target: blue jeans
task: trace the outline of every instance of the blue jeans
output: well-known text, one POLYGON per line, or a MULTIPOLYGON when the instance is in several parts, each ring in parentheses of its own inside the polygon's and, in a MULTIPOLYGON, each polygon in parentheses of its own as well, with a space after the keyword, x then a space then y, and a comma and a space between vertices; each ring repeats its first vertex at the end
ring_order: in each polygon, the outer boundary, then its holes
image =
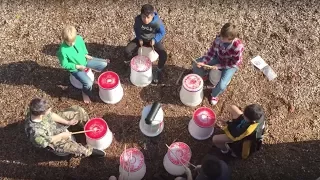
MULTIPOLYGON (((72 72, 72 75, 78 80, 82 83, 83 87, 82 89, 83 93, 84 93, 90 97, 92 96, 92 88, 93 82, 84 71, 75 71, 77 72, 72 72)), ((106 60, 104 59, 96 58, 94 56, 92 60, 88 60, 86 67, 87 67, 100 72, 104 70, 106 68, 107 64, 106 60)))
MULTIPOLYGON (((218 69, 222 72, 220 81, 219 82, 212 90, 211 96, 214 97, 216 97, 220 95, 226 88, 230 82, 233 76, 238 69, 236 68, 227 68, 225 69, 218 69)), ((207 76, 209 72, 210 71, 203 68, 204 67, 198 68, 195 62, 193 62, 193 73, 197 74, 202 77, 207 76)), ((218 59, 214 57, 208 63, 208 65, 214 65, 219 64, 219 63, 218 59)), ((201 62, 205 59, 201 58, 199 58, 195 61, 200 62, 201 62)))

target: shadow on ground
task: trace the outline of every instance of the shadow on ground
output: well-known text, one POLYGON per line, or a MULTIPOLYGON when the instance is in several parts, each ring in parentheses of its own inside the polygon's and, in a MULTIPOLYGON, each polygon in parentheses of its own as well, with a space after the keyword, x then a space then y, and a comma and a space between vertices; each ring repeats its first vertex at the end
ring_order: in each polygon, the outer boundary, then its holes
MULTIPOLYGON (((213 154, 228 162, 233 171, 233 179, 265 179, 269 177, 264 175, 271 172, 275 179, 315 179, 319 176, 320 168, 319 164, 320 160, 318 154, 320 150, 320 140, 302 142, 286 143, 270 145, 264 145, 262 150, 258 152, 246 160, 233 160, 227 157, 222 156, 220 152, 215 148, 211 147, 210 140, 201 141, 197 141, 191 138, 187 130, 188 121, 191 119, 187 116, 176 118, 166 118, 165 121, 173 121, 171 127, 165 126, 163 131, 158 137, 150 138, 143 135, 137 127, 140 117, 109 114, 103 117, 109 124, 111 131, 115 132, 115 141, 128 144, 128 147, 138 144, 138 148, 144 153, 147 169, 147 173, 144 179, 154 179, 153 176, 161 174, 162 179, 173 179, 174 177, 165 172, 162 163, 166 150, 165 144, 170 144, 175 141, 181 141, 186 143, 190 146, 193 153, 191 163, 195 164, 199 164, 205 153, 199 153, 198 149, 207 149, 206 152, 213 154), (249 168, 260 168, 259 174, 250 174, 249 168), (258 167, 254 166, 256 161, 260 161, 265 162, 263 167, 258 167), (170 136, 172 131, 181 131, 180 135, 174 137, 170 136), (297 163, 301 166, 301 169, 294 168, 297 163), (274 167, 282 167, 279 171, 274 167), (277 160, 282 156, 282 161, 277 160), (294 160, 290 157, 296 157, 294 160)), ((0 150, 0 177, 22 179, 105 179, 110 176, 118 173, 118 157, 94 158, 85 158, 59 157, 43 149, 38 149, 32 146, 24 134, 24 128, 22 123, 14 123, 0 129, 0 138, 2 147, 0 150), (50 162, 59 162, 59 167, 50 166, 50 162), (72 161, 80 161, 79 166, 71 167, 70 164, 77 164, 72 161)), ((120 155, 123 150, 121 147, 114 147, 111 149, 118 149, 120 155)))

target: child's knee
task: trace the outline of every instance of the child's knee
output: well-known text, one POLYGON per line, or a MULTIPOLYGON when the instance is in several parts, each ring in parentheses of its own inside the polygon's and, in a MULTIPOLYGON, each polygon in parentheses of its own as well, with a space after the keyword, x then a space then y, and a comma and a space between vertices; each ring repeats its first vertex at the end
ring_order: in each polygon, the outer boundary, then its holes
POLYGON ((218 87, 220 91, 224 91, 227 87, 228 86, 228 82, 225 82, 223 81, 219 83, 218 84, 216 87, 217 89, 218 87))
POLYGON ((93 81, 89 80, 91 81, 87 81, 83 83, 83 87, 86 89, 91 89, 93 85, 93 81))
POLYGON ((215 134, 212 138, 213 145, 214 144, 219 144, 219 137, 216 135, 215 134))
POLYGON ((110 176, 109 179, 110 180, 116 180, 118 179, 114 176, 110 176))

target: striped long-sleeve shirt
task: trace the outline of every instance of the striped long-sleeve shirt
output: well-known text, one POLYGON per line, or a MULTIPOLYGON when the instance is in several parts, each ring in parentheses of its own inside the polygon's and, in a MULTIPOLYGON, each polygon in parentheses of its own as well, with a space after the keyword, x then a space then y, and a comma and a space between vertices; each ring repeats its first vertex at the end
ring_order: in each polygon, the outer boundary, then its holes
POLYGON ((241 41, 240 39, 234 39, 231 44, 227 47, 226 48, 221 40, 220 36, 217 36, 214 41, 211 48, 208 51, 204 57, 204 59, 203 63, 207 64, 213 57, 217 57, 219 61, 219 64, 217 65, 219 69, 233 68, 234 67, 238 68, 242 61, 242 55, 244 50, 244 46, 241 41))

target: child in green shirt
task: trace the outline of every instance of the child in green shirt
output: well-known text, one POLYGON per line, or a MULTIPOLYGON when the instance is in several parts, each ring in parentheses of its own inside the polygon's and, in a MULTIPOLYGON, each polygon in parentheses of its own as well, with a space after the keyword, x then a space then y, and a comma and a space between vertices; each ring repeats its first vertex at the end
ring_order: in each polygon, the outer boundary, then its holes
POLYGON ((83 99, 86 104, 91 102, 90 98, 92 95, 92 88, 93 82, 84 71, 86 68, 90 68, 94 70, 99 72, 103 71, 106 67, 110 60, 106 59, 101 59, 93 57, 89 55, 84 41, 82 37, 77 34, 76 28, 72 26, 68 26, 64 28, 62 33, 63 43, 61 44, 57 53, 58 58, 62 67, 70 72, 75 78, 81 82, 83 86, 82 91, 83 99))

